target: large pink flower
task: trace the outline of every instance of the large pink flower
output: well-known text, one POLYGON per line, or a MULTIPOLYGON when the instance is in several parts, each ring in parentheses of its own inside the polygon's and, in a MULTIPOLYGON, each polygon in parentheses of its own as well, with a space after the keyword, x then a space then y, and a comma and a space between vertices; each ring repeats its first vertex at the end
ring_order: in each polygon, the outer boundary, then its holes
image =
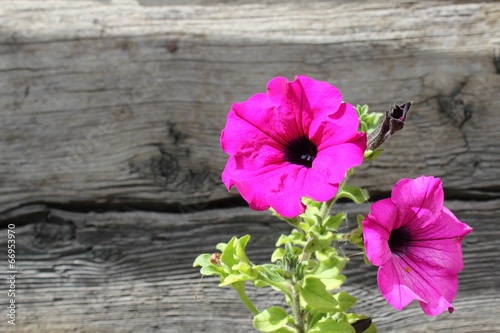
POLYGON ((303 213, 305 208, 300 199, 305 196, 317 201, 325 201, 331 199, 336 194, 339 184, 344 178, 348 169, 361 164, 366 146, 366 134, 357 132, 359 122, 357 113, 353 106, 342 102, 341 92, 329 83, 315 80, 304 76, 297 76, 293 83, 282 77, 273 78, 267 85, 267 93, 260 93, 253 96, 245 102, 233 104, 227 118, 227 124, 221 135, 221 148, 230 156, 221 178, 228 189, 234 185, 253 210, 264 210, 272 207, 284 217, 293 217, 303 213))
POLYGON ((422 176, 415 179, 401 179, 392 190, 391 198, 382 200, 373 204, 363 223, 364 242, 367 256, 371 263, 379 267, 378 276, 378 284, 382 294, 391 305, 400 310, 414 300, 418 300, 423 311, 430 316, 437 315, 447 309, 451 313, 453 309, 451 303, 456 294, 458 286, 458 274, 463 267, 461 244, 463 237, 473 229, 461 222, 443 205, 444 196, 440 178, 422 176))

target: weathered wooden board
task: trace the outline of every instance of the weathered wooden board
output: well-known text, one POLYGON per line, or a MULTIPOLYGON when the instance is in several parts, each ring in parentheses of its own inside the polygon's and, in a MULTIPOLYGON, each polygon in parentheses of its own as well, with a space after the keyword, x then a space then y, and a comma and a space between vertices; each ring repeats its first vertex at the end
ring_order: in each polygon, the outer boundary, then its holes
POLYGON ((500 87, 498 57, 500 34, 499 5, 495 3, 462 3, 438 2, 395 6, 396 2, 334 5, 330 2, 253 4, 171 5, 142 7, 133 2, 110 4, 97 2, 17 1, 3 4, 6 26, 0 46, 2 79, 0 94, 2 121, 0 125, 1 181, 0 213, 35 203, 94 204, 111 205, 127 203, 168 207, 203 194, 216 200, 230 197, 221 187, 211 186, 207 179, 217 179, 227 158, 219 148, 218 137, 230 105, 264 89, 270 77, 281 75, 291 78, 298 73, 329 81, 343 90, 345 100, 354 103, 368 103, 375 110, 382 111, 395 101, 415 101, 405 133, 388 144, 385 156, 358 175, 359 182, 374 191, 386 193, 398 178, 426 173, 442 176, 448 189, 459 196, 496 196, 500 185, 499 131, 495 128, 500 122, 498 91, 500 87), (195 184, 188 183, 193 177, 203 178, 195 184))
MULTIPOLYGON (((258 264, 268 261, 277 237, 290 229, 285 223, 277 221, 268 213, 257 213, 243 207, 193 212, 184 214, 145 212, 139 211, 125 212, 79 213, 40 207, 39 213, 33 215, 28 224, 18 223, 17 232, 18 256, 18 332, 135 332, 252 332, 251 315, 240 303, 235 292, 229 288, 219 289, 215 279, 206 277, 201 281, 197 269, 191 267, 197 254, 215 252, 215 244, 228 241, 234 235, 252 234, 252 239, 248 247, 250 259, 258 264)), ((353 256, 347 266, 345 288, 361 299, 356 309, 373 316, 381 332, 497 332, 500 324, 498 294, 500 283, 496 273, 500 264, 498 253, 500 234, 495 216, 500 214, 500 200, 474 202, 450 201, 446 205, 476 230, 464 239, 464 254, 465 268, 460 276, 460 287, 455 303, 455 314, 442 314, 436 318, 427 318, 416 304, 400 313, 386 304, 376 285, 376 268, 366 266, 360 256, 353 256)), ((279 295, 268 298, 269 290, 255 290, 249 285, 252 297, 265 296, 265 302, 256 302, 262 307, 284 303, 279 295)), ((366 212, 368 208, 351 205, 340 205, 338 211, 347 210, 352 225, 358 212, 366 212)), ((6 237, 1 237, 0 248, 6 248, 6 237)), ((345 248, 347 255, 358 251, 354 249, 345 248)))
MULTIPOLYGON (((301 74, 328 81, 340 88, 347 102, 370 105, 372 110, 383 111, 394 102, 415 101, 405 129, 386 144, 384 156, 356 173, 352 181, 369 189, 374 199, 385 196, 398 179, 426 174, 442 177, 451 208, 475 229, 464 245, 466 263, 454 314, 427 319, 416 306, 399 314, 384 303, 375 286, 375 269, 363 267, 358 257, 353 259, 348 287, 363 297, 359 309, 374 316, 382 332, 496 332, 500 326, 499 311, 500 283, 492 273, 498 271, 500 239, 496 220, 500 207, 500 97, 500 3, 493 1, 308 1, 269 0, 262 4, 244 0, 182 1, 0 1, 0 156, 0 227, 15 222, 19 231, 19 332, 239 332, 251 332, 251 319, 231 291, 216 290, 214 280, 204 278, 197 301, 192 298, 198 287, 198 273, 189 266, 196 255, 237 234, 253 234, 252 257, 265 261, 275 240, 286 227, 246 208, 236 192, 228 193, 219 181, 227 157, 219 149, 219 137, 230 104, 263 90, 271 77, 301 74)), ((6 237, 0 237, 0 248, 5 248, 6 237)), ((0 251, 1 263, 7 251, 0 251)))

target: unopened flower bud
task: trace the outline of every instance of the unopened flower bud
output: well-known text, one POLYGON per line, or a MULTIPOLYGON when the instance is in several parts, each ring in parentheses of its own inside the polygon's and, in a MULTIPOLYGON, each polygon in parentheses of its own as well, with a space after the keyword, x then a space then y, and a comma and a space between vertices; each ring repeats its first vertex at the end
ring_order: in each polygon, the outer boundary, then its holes
POLYGON ((406 102, 406 103, 399 105, 394 104, 386 113, 383 121, 373 132, 369 134, 367 148, 371 150, 375 150, 381 145, 392 135, 403 128, 405 123, 405 119, 412 103, 413 102, 406 102))

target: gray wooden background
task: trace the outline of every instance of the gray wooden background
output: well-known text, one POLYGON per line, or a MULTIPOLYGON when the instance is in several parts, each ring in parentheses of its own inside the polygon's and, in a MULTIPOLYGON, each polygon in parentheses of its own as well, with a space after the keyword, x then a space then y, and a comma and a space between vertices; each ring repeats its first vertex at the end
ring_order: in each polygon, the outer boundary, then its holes
MULTIPOLYGON (((262 91, 271 77, 303 74, 335 84, 350 104, 369 104, 373 111, 384 111, 392 102, 415 101, 406 128, 386 144, 383 157, 359 171, 351 182, 369 189, 373 201, 388 196, 392 186, 399 178, 433 175, 443 178, 448 207, 476 230, 463 241, 465 268, 461 274, 454 314, 429 318, 414 304, 400 313, 385 303, 376 286, 376 267, 366 267, 358 256, 348 263, 346 289, 360 298, 356 309, 373 317, 381 332, 500 332, 499 226, 500 202, 500 3, 493 1, 296 1, 198 0, 0 1, 0 275, 7 270, 7 224, 16 224, 17 276, 17 326, 7 325, 7 283, 0 284, 0 332, 252 332, 251 316, 231 289, 219 289, 214 278, 203 278, 190 266, 197 254, 213 251, 215 244, 236 235, 251 234, 250 258, 260 264, 271 255, 276 238, 289 228, 263 212, 252 212, 235 192, 228 193, 219 181, 227 156, 219 149, 219 137, 230 104, 262 91)), ((282 304, 283 300, 265 290, 252 290, 252 296, 269 296, 258 305, 282 304)), ((348 211, 352 224, 357 212, 367 213, 368 206, 339 205, 336 209, 348 211)))

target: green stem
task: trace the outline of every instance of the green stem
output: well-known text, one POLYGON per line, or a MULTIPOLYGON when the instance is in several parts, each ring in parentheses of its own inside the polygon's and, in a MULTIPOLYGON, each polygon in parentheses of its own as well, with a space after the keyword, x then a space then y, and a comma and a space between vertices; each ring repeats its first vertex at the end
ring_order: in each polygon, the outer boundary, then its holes
MULTIPOLYGON (((305 251, 303 251, 298 263, 302 263, 304 261, 309 260, 309 259, 311 255, 312 254, 305 251)), ((313 238, 310 237, 306 242, 306 244, 310 242, 313 238)))
MULTIPOLYGON (((326 217, 330 212, 333 205, 336 201, 337 200, 337 196, 333 196, 335 197, 323 203, 321 209, 321 213, 324 220, 326 217)), ((339 191, 345 183, 346 183, 350 176, 354 173, 354 169, 349 169, 349 170, 346 174, 345 178, 343 180, 339 185, 339 191)))
POLYGON ((331 206, 333 203, 333 199, 330 200, 322 203, 320 209, 320 215, 322 219, 321 223, 322 222, 323 224, 323 222, 329 213, 330 211, 331 206))
POLYGON ((292 302, 292 310, 296 328, 298 333, 305 333, 304 320, 304 318, 303 313, 300 306, 300 294, 293 287, 292 295, 294 296, 291 298, 292 302))
POLYGON ((334 241, 349 241, 350 238, 355 231, 354 229, 353 231, 352 231, 348 233, 337 233, 333 236, 335 236, 334 241))
POLYGON ((243 287, 237 288, 235 286, 236 291, 237 291, 240 298, 245 305, 255 317, 257 315, 260 313, 255 306, 254 306, 252 302, 247 296, 244 289, 244 285, 243 287))

